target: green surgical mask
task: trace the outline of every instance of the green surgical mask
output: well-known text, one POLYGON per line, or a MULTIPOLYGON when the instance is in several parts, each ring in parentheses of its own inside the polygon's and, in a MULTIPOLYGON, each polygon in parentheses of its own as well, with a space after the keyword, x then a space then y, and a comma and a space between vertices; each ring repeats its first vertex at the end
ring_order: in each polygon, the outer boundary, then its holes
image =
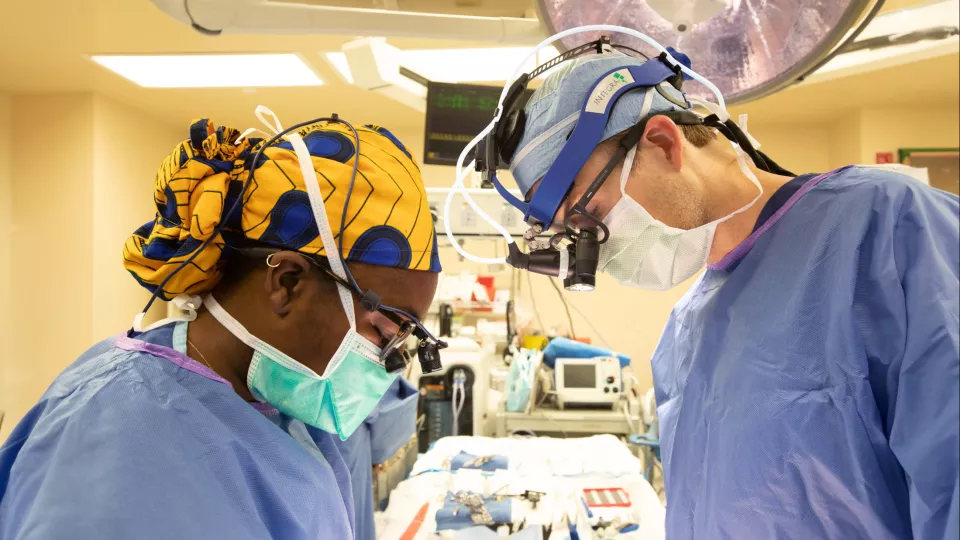
POLYGON ((252 335, 219 305, 211 294, 204 299, 204 306, 227 330, 254 350, 247 376, 248 388, 256 399, 271 404, 283 413, 346 440, 373 410, 398 375, 388 374, 379 357, 380 349, 353 329, 348 330, 336 352, 321 375, 252 335))

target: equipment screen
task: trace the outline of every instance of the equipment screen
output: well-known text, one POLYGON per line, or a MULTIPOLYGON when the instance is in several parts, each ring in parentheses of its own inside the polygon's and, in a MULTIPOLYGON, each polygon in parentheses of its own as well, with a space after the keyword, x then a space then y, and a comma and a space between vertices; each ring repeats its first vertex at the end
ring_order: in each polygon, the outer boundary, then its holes
POLYGON ((578 364, 564 364, 564 375, 563 379, 564 387, 569 388, 596 388, 596 366, 591 364, 582 365, 578 364))
MULTIPOLYGON (((455 165, 462 150, 492 119, 502 91, 502 87, 430 82, 427 87, 427 104, 425 130, 424 164, 455 165)), ((475 151, 471 151, 463 165, 468 164, 473 158, 475 151)))

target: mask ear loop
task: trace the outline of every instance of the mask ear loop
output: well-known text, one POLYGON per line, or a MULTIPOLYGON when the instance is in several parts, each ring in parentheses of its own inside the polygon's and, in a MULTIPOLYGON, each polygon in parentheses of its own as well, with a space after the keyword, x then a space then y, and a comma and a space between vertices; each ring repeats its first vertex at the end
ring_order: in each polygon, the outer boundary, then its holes
POLYGON ((619 180, 621 193, 623 197, 629 197, 625 191, 625 187, 633 167, 637 150, 637 146, 633 146, 627 153, 624 158, 624 161, 622 166, 619 180))
MULTIPOLYGON (((633 167, 637 150, 637 146, 642 138, 643 134, 641 133, 637 143, 629 149, 624 159, 620 177, 620 186, 622 196, 627 197, 625 187, 633 167)), ((637 120, 637 122, 641 122, 649 113, 651 109, 655 92, 653 88, 644 89, 645 94, 637 120)), ((644 130, 647 128, 644 125, 644 130)))
MULTIPOLYGON (((292 146, 296 155, 306 187, 311 207, 331 270, 340 278, 347 282, 347 273, 345 269, 327 217, 319 184, 309 151, 299 134, 292 132, 286 135, 292 146)), ((353 299, 353 293, 350 289, 338 282, 337 287, 341 302, 352 330, 356 331, 356 320, 353 299)), ((255 111, 256 116, 262 121, 267 128, 273 130, 276 135, 283 131, 282 125, 273 111, 260 104, 255 111)), ((359 148, 357 148, 355 159, 359 159, 359 148)))

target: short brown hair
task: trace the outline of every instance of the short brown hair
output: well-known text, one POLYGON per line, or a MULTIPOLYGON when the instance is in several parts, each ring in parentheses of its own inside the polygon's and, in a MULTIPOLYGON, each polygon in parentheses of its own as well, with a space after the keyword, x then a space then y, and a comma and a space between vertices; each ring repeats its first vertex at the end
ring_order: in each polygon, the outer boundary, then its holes
POLYGON ((703 125, 681 125, 680 127, 683 134, 687 141, 697 148, 702 148, 717 138, 713 129, 703 125))

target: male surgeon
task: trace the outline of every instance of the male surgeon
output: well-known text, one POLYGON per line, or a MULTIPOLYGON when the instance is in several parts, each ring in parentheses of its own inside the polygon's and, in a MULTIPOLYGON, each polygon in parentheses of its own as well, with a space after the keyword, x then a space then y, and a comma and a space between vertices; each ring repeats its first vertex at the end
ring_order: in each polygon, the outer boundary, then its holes
MULTIPOLYGON (((614 103, 600 142, 578 173, 552 220, 552 229, 561 231, 571 208, 624 143, 624 132, 645 121, 638 143, 630 146, 585 209, 608 227, 610 237, 600 247, 598 268, 626 286, 660 290, 676 287, 705 270, 673 310, 652 360, 660 427, 667 506, 667 539, 940 539, 958 537, 960 409, 958 394, 960 240, 957 197, 893 172, 853 166, 822 173, 795 176, 777 167, 761 169, 715 130, 695 122, 678 125, 673 119, 687 101, 673 89, 648 87, 633 88, 614 103)), ((597 82, 618 68, 644 62, 615 52, 565 62, 539 87, 525 107, 526 125, 509 165, 527 202, 535 195, 583 114, 585 100, 597 82)), ((580 214, 570 220, 577 226, 591 225, 580 214)), ((624 315, 645 307, 623 304, 624 315)))

